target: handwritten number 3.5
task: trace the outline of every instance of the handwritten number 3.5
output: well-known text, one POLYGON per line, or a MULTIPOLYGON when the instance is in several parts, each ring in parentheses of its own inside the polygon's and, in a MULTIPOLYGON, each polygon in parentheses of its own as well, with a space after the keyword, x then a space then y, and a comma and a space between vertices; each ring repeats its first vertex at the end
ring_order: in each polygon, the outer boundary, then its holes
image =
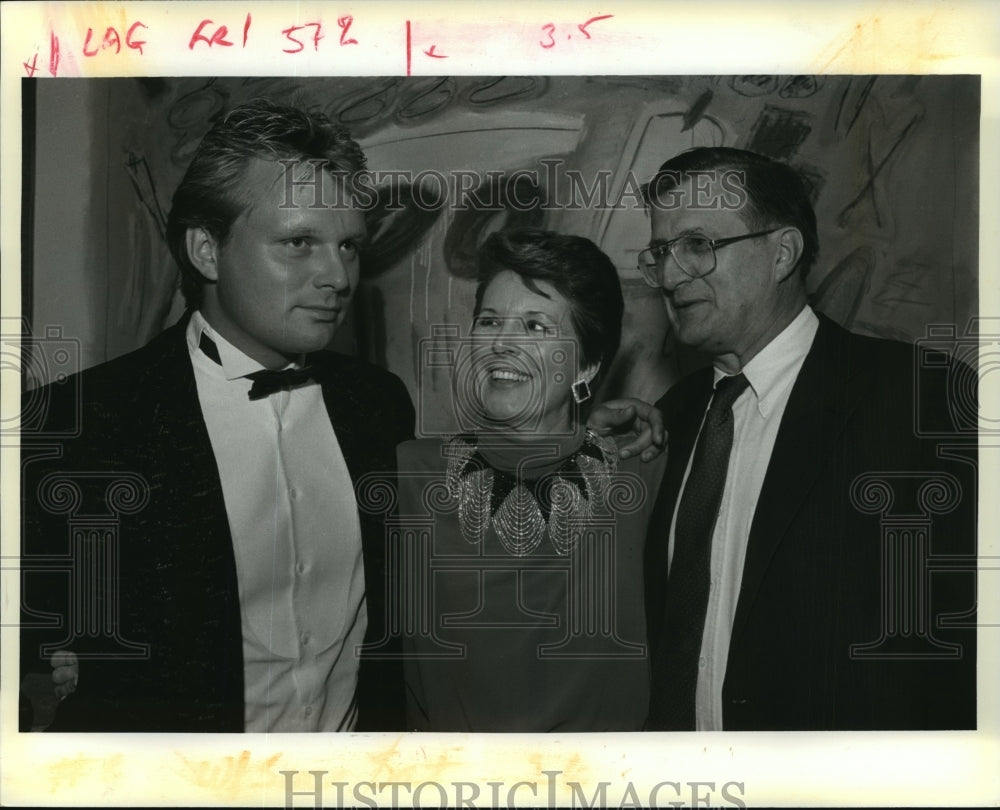
MULTIPOLYGON (((543 40, 539 41, 539 45, 543 48, 548 49, 552 48, 556 44, 555 39, 555 25, 552 23, 548 23, 542 26, 542 29, 548 37, 548 42, 543 40)), ((595 22, 613 17, 613 15, 600 15, 589 19, 585 22, 577 26, 578 30, 583 34, 586 39, 591 39, 591 35, 587 32, 587 27, 595 22)), ((571 35, 567 35, 567 39, 571 38, 571 35)))

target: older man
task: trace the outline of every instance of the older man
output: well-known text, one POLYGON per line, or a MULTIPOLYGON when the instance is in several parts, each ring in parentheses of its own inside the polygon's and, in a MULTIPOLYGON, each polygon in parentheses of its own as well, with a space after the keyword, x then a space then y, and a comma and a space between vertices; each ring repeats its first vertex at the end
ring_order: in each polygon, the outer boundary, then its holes
POLYGON ((667 730, 975 728, 975 581, 973 571, 928 573, 928 554, 975 563, 975 464, 937 452, 943 437, 962 443, 943 383, 920 374, 921 360, 913 346, 851 334, 809 308, 803 278, 819 252, 815 218, 804 184, 790 166, 731 147, 687 151, 664 164, 648 187, 652 242, 640 255, 640 268, 650 284, 659 287, 677 340, 710 356, 714 365, 677 383, 659 402, 669 435, 669 460, 647 542, 646 583, 653 665, 653 700, 647 728, 667 730), (895 501, 880 517, 872 507, 889 490, 895 501), (927 486, 949 493, 937 504, 927 497, 927 486), (935 440, 915 428, 933 424, 935 440))

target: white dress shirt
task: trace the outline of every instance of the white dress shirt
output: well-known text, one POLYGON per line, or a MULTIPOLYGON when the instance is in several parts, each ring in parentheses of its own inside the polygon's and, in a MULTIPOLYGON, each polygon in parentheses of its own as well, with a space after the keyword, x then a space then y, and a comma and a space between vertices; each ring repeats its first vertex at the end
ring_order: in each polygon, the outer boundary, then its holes
POLYGON ((186 333, 200 402, 217 464, 235 552, 241 610, 245 675, 245 731, 254 732, 326 731, 351 730, 356 720, 355 692, 358 672, 356 646, 362 643, 367 625, 360 527, 352 483, 317 383, 309 383, 253 401, 247 399, 251 383, 245 376, 263 368, 215 332, 199 312, 193 314, 186 333), (199 347, 203 330, 216 345, 221 363, 207 356, 199 347))
MULTIPOLYGON (((726 672, 731 634, 736 611, 749 535, 756 507, 781 420, 793 386, 817 331, 818 319, 808 306, 741 370, 750 384, 733 405, 734 437, 719 514, 713 533, 710 568, 710 590, 700 657, 696 693, 696 728, 700 731, 723 730, 722 690, 726 672)), ((676 521, 676 509, 670 532, 668 553, 672 561, 676 521)), ((725 374, 716 367, 713 381, 718 382, 725 374)), ((685 486, 692 462, 689 458, 684 481, 685 486)))

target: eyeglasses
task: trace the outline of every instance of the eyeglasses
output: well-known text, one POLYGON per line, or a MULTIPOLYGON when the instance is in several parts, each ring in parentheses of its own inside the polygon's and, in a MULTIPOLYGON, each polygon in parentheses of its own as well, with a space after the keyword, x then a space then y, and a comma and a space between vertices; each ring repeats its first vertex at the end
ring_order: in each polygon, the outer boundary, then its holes
POLYGON ((716 268, 716 258, 715 251, 720 248, 737 242, 770 234, 779 229, 773 228, 768 230, 720 239, 711 239, 699 236, 684 236, 642 249, 638 255, 638 268, 647 284, 653 287, 663 287, 663 274, 668 256, 672 256, 680 269, 691 278, 699 278, 709 275, 716 268))

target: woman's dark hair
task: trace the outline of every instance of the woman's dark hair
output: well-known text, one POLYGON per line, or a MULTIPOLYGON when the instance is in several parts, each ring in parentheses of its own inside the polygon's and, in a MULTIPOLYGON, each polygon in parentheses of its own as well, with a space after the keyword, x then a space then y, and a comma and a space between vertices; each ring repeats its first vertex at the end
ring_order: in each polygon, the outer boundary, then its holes
POLYGON ((569 302, 572 322, 580 341, 581 360, 583 365, 601 364, 599 378, 607 370, 619 346, 624 308, 624 302, 617 271, 610 259, 590 239, 531 228, 494 232, 483 243, 478 256, 478 286, 476 292, 474 315, 479 315, 486 287, 496 275, 506 270, 516 273, 528 289, 540 295, 546 295, 536 285, 540 280, 550 284, 569 302))
POLYGON ((774 226, 793 226, 801 232, 804 247, 796 267, 803 279, 808 273, 818 254, 819 248, 816 219, 806 186, 798 172, 788 165, 751 151, 728 147, 699 147, 680 153, 663 164, 646 188, 647 205, 664 209, 670 206, 668 194, 687 180, 703 177, 708 173, 732 173, 720 183, 738 194, 746 194, 740 212, 744 222, 753 230, 761 230, 774 226))
POLYGON ((255 100, 233 109, 214 125, 203 138, 173 198, 166 231, 168 246, 181 271, 182 291, 189 308, 200 306, 205 279, 189 260, 186 243, 187 229, 201 227, 221 244, 227 239, 232 225, 249 205, 244 181, 252 158, 274 161, 290 159, 322 162, 324 170, 338 177, 344 177, 353 190, 366 167, 366 159, 362 150, 345 129, 332 123, 324 114, 276 104, 265 100, 255 100))

